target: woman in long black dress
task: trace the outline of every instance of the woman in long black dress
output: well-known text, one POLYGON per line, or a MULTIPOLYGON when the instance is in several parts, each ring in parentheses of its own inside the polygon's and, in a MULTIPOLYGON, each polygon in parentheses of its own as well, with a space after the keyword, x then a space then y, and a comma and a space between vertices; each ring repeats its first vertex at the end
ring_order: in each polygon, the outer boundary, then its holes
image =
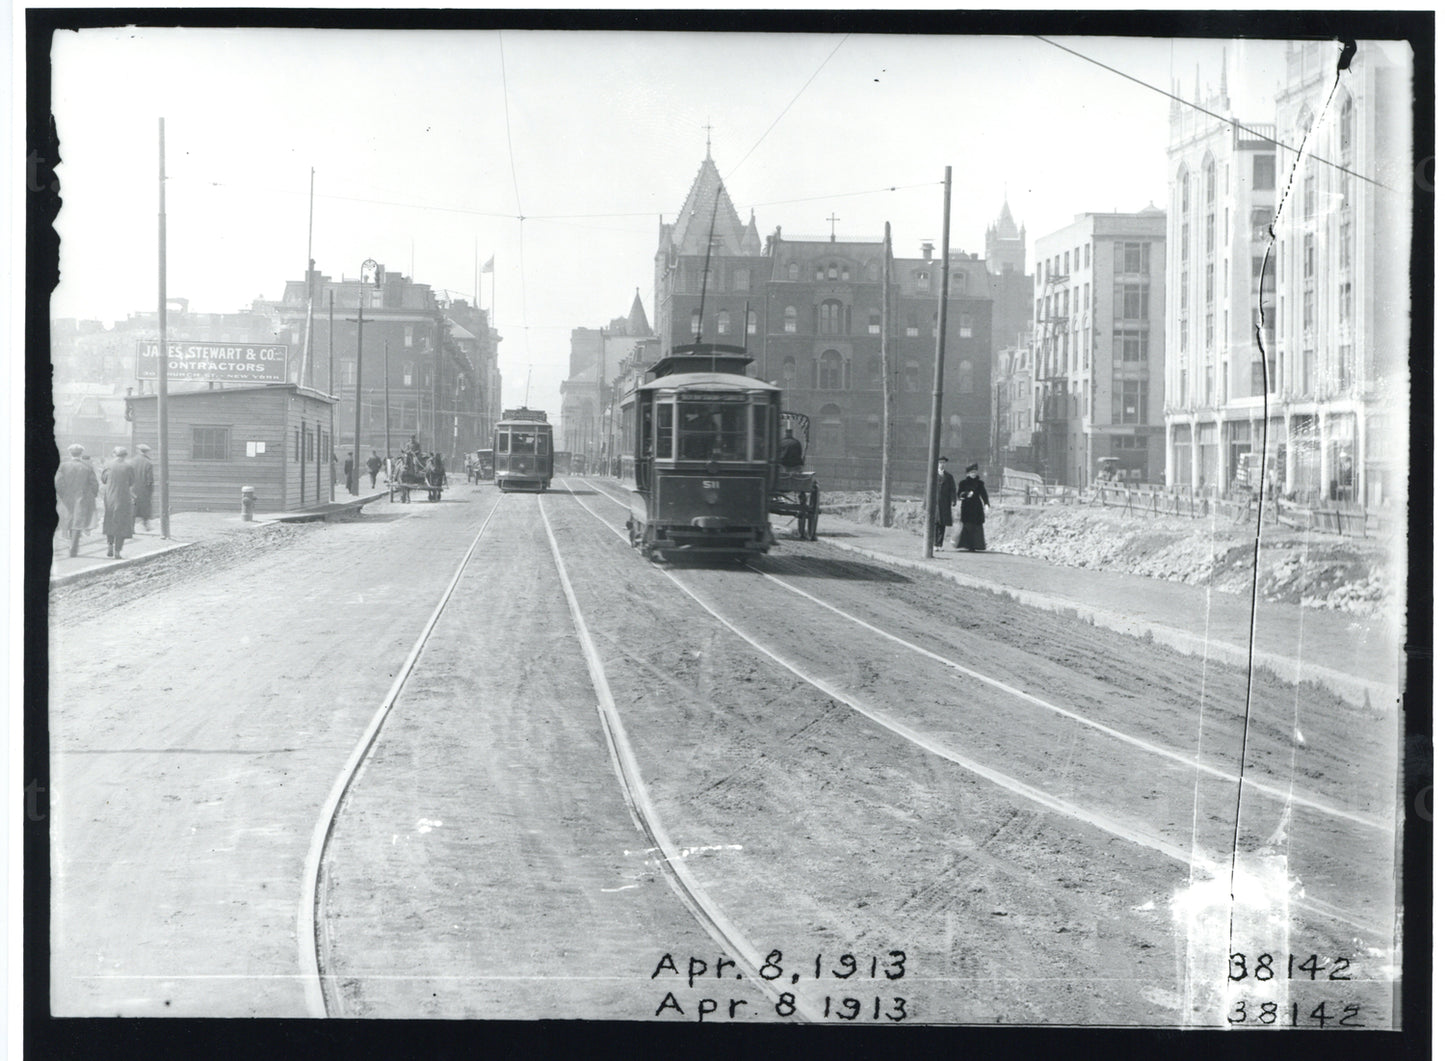
POLYGON ((991 507, 986 487, 978 473, 977 463, 968 466, 964 477, 958 482, 957 489, 960 502, 960 529, 955 548, 971 551, 985 551, 986 547, 983 527, 986 507, 991 507))

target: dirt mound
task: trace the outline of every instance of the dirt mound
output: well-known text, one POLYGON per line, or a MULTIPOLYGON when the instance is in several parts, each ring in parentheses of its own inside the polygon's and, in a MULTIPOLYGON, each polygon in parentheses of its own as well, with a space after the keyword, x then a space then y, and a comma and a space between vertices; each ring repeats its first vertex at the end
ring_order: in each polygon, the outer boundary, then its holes
MULTIPOLYGON (((1116 509, 1074 505, 1022 506, 995 504, 988 514, 988 546, 995 551, 1031 556, 1069 566, 1116 571, 1202 585, 1226 592, 1248 594, 1256 583, 1254 525, 1221 518, 1195 519, 1132 514, 1116 509)), ((1266 525, 1260 538, 1257 583, 1262 599, 1373 616, 1399 610, 1403 580, 1402 554, 1385 541, 1355 539, 1266 525)), ((852 495, 834 494, 823 509, 860 523, 881 524, 881 499, 876 491, 852 495)), ((920 531, 926 516, 919 500, 894 501, 894 527, 920 531)))

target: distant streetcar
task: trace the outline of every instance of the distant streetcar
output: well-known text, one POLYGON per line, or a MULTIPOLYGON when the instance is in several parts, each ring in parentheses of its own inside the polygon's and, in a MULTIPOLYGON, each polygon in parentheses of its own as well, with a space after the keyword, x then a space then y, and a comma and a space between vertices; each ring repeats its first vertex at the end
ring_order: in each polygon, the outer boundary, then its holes
POLYGON ((634 482, 628 526, 631 542, 651 559, 677 554, 710 554, 740 557, 765 553, 774 543, 769 521, 769 500, 777 479, 776 451, 781 411, 781 388, 743 373, 752 358, 743 347, 698 343, 677 347, 650 369, 651 380, 638 385, 622 402, 623 443, 622 474, 634 482))
POLYGON ((500 490, 526 490, 545 492, 549 487, 553 474, 552 426, 547 423, 545 411, 524 408, 504 410, 503 419, 497 422, 494 429, 493 459, 495 479, 500 490))

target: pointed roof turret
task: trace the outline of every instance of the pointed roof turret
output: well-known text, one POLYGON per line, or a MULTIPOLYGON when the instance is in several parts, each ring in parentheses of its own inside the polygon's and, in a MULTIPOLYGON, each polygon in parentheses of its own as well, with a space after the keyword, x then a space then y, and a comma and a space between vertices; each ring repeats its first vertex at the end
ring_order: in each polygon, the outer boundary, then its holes
POLYGON ((709 155, 703 162, 680 211, 671 233, 674 248, 679 254, 702 255, 707 252, 709 229, 715 203, 717 208, 713 232, 715 253, 738 256, 743 255, 743 226, 727 192, 714 162, 709 155))
POLYGON ((755 256, 761 254, 761 239, 756 225, 755 214, 750 208, 750 217, 742 238, 743 251, 747 254, 755 256))
POLYGON ((643 337, 651 335, 651 329, 647 320, 643 305, 640 299, 640 288, 636 288, 634 300, 628 318, 628 335, 634 337, 643 337))
POLYGON ((1001 210, 995 226, 996 235, 1001 238, 1013 239, 1018 237, 1019 233, 1017 226, 1012 216, 1007 200, 1006 195, 1001 210))

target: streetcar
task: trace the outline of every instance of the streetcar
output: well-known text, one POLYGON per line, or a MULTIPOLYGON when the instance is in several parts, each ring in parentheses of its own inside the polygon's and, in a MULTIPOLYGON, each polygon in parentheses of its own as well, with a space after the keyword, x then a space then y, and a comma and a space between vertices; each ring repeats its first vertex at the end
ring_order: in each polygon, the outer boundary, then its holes
POLYGON ((493 459, 495 480, 501 491, 524 490, 546 492, 553 476, 552 426, 547 422, 545 411, 524 408, 504 410, 504 416, 494 427, 493 459))
POLYGON ((638 385, 621 400, 622 474, 633 482, 627 527, 632 544, 653 560, 681 554, 709 554, 742 558, 767 552, 774 542, 769 522, 769 502, 777 481, 776 453, 781 413, 781 388, 744 373, 752 358, 743 347, 701 342, 676 347, 649 370, 649 380, 638 385))

